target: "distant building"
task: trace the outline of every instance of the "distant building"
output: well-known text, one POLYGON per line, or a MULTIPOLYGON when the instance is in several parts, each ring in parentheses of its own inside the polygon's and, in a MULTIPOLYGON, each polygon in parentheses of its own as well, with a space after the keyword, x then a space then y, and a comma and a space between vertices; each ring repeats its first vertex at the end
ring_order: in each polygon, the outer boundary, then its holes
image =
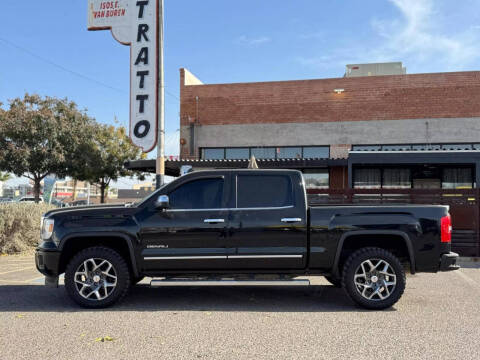
POLYGON ((144 198, 151 194, 155 189, 153 188, 143 188, 138 190, 132 189, 119 189, 118 192, 118 202, 124 203, 135 202, 144 198))
POLYGON ((135 184, 132 186, 133 190, 139 190, 144 189, 148 191, 148 190, 152 191, 155 190, 155 182, 143 182, 145 183, 135 184))
MULTIPOLYGON (((61 199, 65 202, 70 202, 78 200, 86 200, 90 196, 91 202, 95 202, 95 199, 100 199, 100 187, 96 185, 81 181, 76 181, 69 179, 71 180, 57 181, 55 184, 52 193, 53 198, 61 199)), ((107 198, 112 199, 117 199, 117 188, 110 188, 107 195, 107 198)))

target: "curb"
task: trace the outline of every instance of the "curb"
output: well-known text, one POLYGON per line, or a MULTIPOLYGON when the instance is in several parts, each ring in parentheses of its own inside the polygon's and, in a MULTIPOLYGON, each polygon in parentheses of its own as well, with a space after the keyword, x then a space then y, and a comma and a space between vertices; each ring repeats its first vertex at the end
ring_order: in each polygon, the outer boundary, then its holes
POLYGON ((480 257, 459 257, 457 261, 457 264, 464 268, 480 268, 480 257))

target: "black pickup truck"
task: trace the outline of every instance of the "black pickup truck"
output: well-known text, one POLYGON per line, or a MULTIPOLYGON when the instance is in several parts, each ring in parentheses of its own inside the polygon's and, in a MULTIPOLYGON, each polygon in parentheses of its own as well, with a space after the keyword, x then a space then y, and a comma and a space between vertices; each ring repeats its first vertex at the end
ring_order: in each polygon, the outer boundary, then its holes
POLYGON ((227 170, 192 172, 166 185, 139 203, 129 206, 109 206, 54 210, 45 214, 42 221, 41 242, 36 252, 36 266, 46 277, 46 285, 58 286, 58 276, 65 272, 65 288, 70 297, 81 306, 93 308, 106 307, 121 299, 132 285, 149 276, 152 286, 212 285, 308 285, 308 280, 294 279, 301 276, 325 276, 334 286, 342 286, 351 299, 365 308, 380 309, 392 306, 403 294, 406 282, 405 267, 412 273, 457 270, 457 254, 451 252, 451 222, 447 206, 330 206, 308 207, 304 181, 301 172, 289 170, 227 170))

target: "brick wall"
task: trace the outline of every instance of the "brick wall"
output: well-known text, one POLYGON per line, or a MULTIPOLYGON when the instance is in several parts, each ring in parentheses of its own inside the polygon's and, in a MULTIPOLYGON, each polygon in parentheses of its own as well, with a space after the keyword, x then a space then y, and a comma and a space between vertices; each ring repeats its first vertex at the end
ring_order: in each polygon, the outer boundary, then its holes
POLYGON ((349 144, 334 144, 330 146, 330 157, 335 159, 336 158, 348 158, 349 152, 350 151, 352 146, 349 144))
POLYGON ((480 117, 480 72, 462 72, 349 78, 253 83, 204 85, 185 69, 181 69, 181 125, 186 127, 193 120, 202 125, 245 124, 265 123, 328 122, 374 120, 392 120, 430 118, 459 118, 480 117), (346 90, 341 94, 336 94, 333 90, 340 88, 346 90))

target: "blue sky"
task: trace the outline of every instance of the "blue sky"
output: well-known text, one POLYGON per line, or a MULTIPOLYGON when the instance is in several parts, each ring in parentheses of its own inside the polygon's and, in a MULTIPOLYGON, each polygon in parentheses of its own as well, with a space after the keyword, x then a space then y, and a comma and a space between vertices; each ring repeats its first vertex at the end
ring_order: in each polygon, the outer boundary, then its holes
MULTIPOLYGON (((346 63, 403 61, 409 73, 472 70, 480 70, 480 0, 367 0, 324 1, 320 0, 252 0, 236 1, 214 0, 165 0, 165 49, 167 154, 178 154, 179 102, 179 68, 186 67, 205 83, 218 83, 342 77, 346 63)), ((129 48, 114 41, 109 31, 88 32, 86 22, 87 0, 60 0, 34 1, 2 0, 0 10, 0 102, 7 103, 8 99, 22 96, 26 92, 70 98, 99 121, 111 124, 116 116, 120 125, 128 126, 129 92, 129 48)))

